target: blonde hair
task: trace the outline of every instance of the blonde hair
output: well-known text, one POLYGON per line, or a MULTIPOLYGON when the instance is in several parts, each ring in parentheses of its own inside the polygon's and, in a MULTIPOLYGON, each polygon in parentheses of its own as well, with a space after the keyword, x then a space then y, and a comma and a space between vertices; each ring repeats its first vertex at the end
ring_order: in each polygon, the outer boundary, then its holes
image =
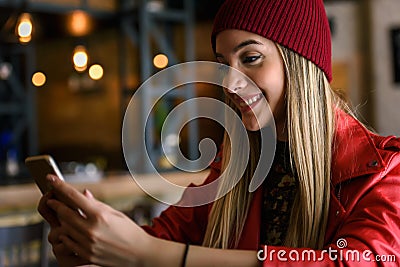
MULTIPOLYGON (((330 183, 332 147, 335 127, 334 110, 341 102, 332 90, 324 73, 315 64, 294 52, 286 48, 276 44, 283 59, 286 77, 286 96, 287 126, 291 166, 297 175, 299 187, 293 204, 288 228, 283 245, 290 247, 306 247, 318 249, 323 247, 327 221, 330 196, 330 183)), ((209 219, 203 243, 205 246, 221 248, 234 248, 238 245, 250 206, 252 195, 248 190, 249 185, 260 155, 260 136, 258 132, 248 132, 250 143, 250 158, 245 172, 238 183, 229 193, 215 201, 209 215, 209 219)), ((243 156, 230 152, 243 137, 231 135, 231 141, 225 132, 224 140, 222 169, 227 173, 222 178, 220 188, 226 188, 227 185, 231 186, 235 171, 227 169, 228 161, 232 161, 230 166, 237 166, 243 160, 243 156)), ((234 108, 233 104, 227 99, 227 104, 234 108)))

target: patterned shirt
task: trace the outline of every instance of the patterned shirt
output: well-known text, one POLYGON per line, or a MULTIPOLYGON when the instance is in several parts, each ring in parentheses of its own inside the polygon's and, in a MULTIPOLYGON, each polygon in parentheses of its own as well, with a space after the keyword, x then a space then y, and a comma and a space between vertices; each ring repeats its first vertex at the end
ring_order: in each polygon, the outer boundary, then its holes
POLYGON ((277 246, 283 245, 288 227, 292 205, 298 188, 298 182, 292 172, 290 164, 290 156, 287 142, 281 142, 277 142, 275 157, 269 173, 263 185, 263 199, 260 236, 262 244, 277 246))

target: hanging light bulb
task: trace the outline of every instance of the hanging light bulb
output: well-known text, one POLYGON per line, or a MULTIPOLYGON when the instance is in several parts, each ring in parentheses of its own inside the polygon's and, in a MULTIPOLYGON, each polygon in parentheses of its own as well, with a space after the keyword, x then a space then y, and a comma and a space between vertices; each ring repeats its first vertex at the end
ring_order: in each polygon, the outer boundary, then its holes
POLYGON ((31 15, 28 13, 22 13, 18 21, 16 31, 18 36, 21 43, 26 43, 30 41, 32 37, 33 27, 31 15))
POLYGON ((85 47, 81 45, 79 45, 74 49, 73 60, 75 70, 79 71, 77 72, 82 72, 86 70, 87 68, 89 58, 85 47))

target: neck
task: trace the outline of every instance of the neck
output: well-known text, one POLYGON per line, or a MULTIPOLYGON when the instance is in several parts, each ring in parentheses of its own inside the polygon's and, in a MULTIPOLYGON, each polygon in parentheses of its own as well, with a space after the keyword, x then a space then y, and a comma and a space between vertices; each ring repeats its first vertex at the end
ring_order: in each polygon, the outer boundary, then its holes
POLYGON ((276 124, 276 131, 277 139, 278 141, 282 141, 287 142, 288 140, 288 134, 287 130, 286 123, 282 122, 276 124))

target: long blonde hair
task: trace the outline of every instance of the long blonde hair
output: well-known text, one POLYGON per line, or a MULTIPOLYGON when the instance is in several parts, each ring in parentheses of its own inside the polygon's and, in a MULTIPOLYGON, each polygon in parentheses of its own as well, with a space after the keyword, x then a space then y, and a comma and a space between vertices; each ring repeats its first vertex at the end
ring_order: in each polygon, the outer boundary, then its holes
MULTIPOLYGON (((292 207, 289 225, 283 245, 290 247, 307 247, 317 249, 322 248, 326 229, 330 196, 331 157, 335 124, 334 109, 341 102, 330 87, 329 83, 324 74, 315 64, 292 51, 286 48, 276 44, 283 59, 286 77, 286 94, 287 128, 292 167, 297 175, 299 187, 292 207)), ((250 143, 250 155, 246 170, 240 180, 229 193, 215 201, 211 210, 203 243, 204 246, 223 248, 233 248, 237 247, 246 220, 253 194, 248 191, 249 185, 260 155, 260 135, 256 132, 248 132, 250 143)), ((231 141, 225 132, 224 140, 222 168, 226 172, 219 187, 231 186, 235 171, 227 169, 229 160, 233 161, 230 166, 238 166, 244 157, 231 152, 242 137, 231 136, 231 141)), ((227 99, 227 104, 234 108, 233 104, 227 99)))

